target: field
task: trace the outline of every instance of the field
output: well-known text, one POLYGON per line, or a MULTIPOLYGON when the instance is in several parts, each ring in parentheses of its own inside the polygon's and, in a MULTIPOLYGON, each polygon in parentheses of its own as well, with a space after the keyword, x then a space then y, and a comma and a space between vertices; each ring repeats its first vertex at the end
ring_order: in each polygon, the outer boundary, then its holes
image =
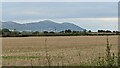
MULTIPOLYGON (((2 49, 3 57, 2 62, 3 66, 65 66, 69 65, 73 66, 80 65, 95 65, 96 61, 95 63, 94 60, 98 59, 99 56, 105 56, 107 40, 107 36, 56 36, 52 37, 7 37, 2 38, 2 49)), ((108 36, 108 37, 109 42, 112 46, 111 52, 114 52, 116 56, 117 52, 118 38, 118 36, 108 36)))

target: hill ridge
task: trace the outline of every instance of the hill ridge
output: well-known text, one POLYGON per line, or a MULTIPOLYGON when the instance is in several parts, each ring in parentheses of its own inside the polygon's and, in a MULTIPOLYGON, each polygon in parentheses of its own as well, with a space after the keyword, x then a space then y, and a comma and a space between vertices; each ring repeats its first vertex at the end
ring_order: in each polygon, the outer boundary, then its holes
POLYGON ((45 21, 33 22, 22 24, 16 22, 10 21, 2 22, 2 27, 0 28, 7 28, 12 30, 15 29, 21 31, 56 31, 54 30, 58 31, 61 31, 69 29, 71 30, 78 31, 82 31, 86 29, 82 28, 79 26, 72 23, 67 22, 59 23, 49 20, 43 20, 45 21))

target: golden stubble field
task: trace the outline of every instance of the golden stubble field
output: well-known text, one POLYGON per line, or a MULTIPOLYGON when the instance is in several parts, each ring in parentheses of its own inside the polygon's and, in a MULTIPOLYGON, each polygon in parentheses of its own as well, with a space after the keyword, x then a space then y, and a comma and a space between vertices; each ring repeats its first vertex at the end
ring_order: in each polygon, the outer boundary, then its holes
MULTIPOLYGON (((88 64, 90 65, 94 63, 90 61, 98 58, 98 56, 104 56, 105 54, 107 41, 107 37, 105 36, 56 36, 52 37, 10 37, 2 38, 2 51, 3 55, 2 64, 6 66, 40 66, 44 66, 48 65, 55 66, 72 65, 84 65, 88 64)), ((112 45, 112 49, 111 52, 115 52, 117 54, 118 36, 109 36, 108 39, 109 39, 109 43, 112 45)))

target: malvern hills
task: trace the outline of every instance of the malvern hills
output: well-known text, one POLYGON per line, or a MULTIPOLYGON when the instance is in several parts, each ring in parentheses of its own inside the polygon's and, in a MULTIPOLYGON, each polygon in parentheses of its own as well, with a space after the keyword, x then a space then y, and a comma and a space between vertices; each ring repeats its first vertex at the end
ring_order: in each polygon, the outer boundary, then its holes
POLYGON ((34 22, 30 23, 20 24, 16 22, 9 21, 5 22, 2 22, 2 28, 6 28, 12 30, 17 29, 15 30, 24 31, 63 31, 68 29, 76 31, 83 31, 86 29, 79 27, 81 26, 78 26, 74 24, 66 22, 62 23, 52 22, 54 21, 48 20, 43 20, 45 21, 34 22))

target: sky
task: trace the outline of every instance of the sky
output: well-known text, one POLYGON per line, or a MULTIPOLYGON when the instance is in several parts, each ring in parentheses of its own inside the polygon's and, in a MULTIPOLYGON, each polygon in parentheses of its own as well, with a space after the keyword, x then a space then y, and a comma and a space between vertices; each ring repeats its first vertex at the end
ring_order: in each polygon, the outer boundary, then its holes
POLYGON ((88 30, 97 31, 99 29, 113 30, 117 30, 118 24, 118 17, 117 19, 118 13, 118 3, 116 2, 3 2, 2 5, 2 11, 1 10, 0 12, 2 12, 2 17, 2 21, 14 21, 22 24, 24 23, 35 22, 45 20, 51 20, 59 23, 68 22, 75 24, 79 26, 88 30))
POLYGON ((119 0, 0 0, 3 2, 119 2, 119 0))

